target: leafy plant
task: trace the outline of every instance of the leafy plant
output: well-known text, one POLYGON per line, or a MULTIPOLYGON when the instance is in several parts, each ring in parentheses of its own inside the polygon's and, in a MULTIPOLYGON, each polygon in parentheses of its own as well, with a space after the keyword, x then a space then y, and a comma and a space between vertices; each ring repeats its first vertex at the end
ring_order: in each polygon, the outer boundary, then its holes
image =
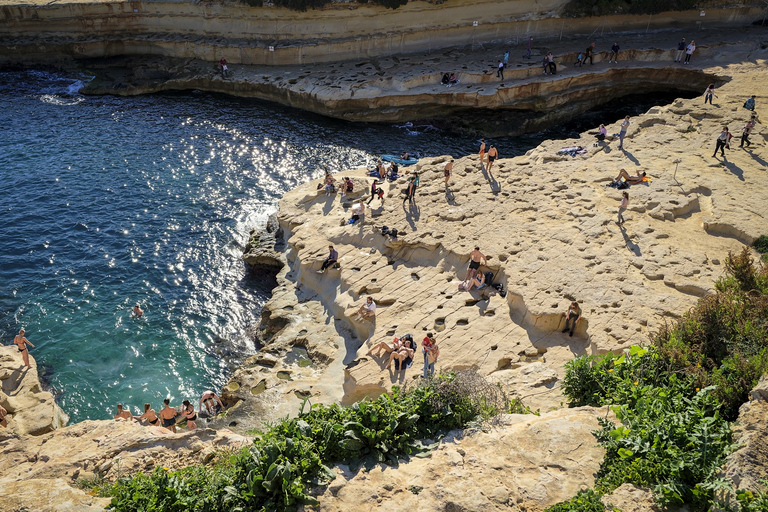
POLYGON ((757 252, 761 253, 768 253, 768 235, 762 235, 753 242, 753 246, 757 252))
POLYGON ((601 495, 594 492, 592 489, 579 491, 577 495, 567 501, 561 502, 546 509, 546 512, 604 512, 605 508, 600 500, 601 495))

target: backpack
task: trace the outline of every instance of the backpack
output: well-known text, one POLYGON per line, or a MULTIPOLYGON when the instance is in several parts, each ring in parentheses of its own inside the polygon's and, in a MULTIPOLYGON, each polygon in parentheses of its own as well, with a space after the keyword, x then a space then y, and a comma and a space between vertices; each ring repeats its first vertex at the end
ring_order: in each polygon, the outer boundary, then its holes
POLYGON ((485 277, 485 285, 490 286, 491 286, 494 278, 494 274, 492 271, 488 271, 484 273, 485 277))

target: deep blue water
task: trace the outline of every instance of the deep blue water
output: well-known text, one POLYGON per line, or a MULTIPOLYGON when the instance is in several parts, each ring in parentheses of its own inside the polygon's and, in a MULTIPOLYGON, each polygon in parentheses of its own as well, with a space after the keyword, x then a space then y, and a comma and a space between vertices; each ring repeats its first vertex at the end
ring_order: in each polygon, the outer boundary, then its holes
POLYGON ((157 408, 164 397, 196 399, 205 388, 219 389, 236 363, 254 350, 247 331, 258 323, 259 310, 268 297, 271 284, 248 278, 240 256, 249 228, 264 224, 282 193, 311 178, 321 176, 325 165, 333 171, 372 163, 378 154, 408 150, 426 155, 475 152, 476 141, 447 136, 436 131, 413 132, 405 128, 345 123, 257 101, 203 93, 169 94, 128 98, 79 96, 79 79, 40 72, 0 73, 0 241, 0 340, 9 345, 20 327, 25 327, 37 363, 47 371, 46 380, 73 421, 112 417, 116 402, 128 403, 135 412, 148 400, 157 408), (130 318, 130 307, 138 301, 146 312, 141 320, 130 318))

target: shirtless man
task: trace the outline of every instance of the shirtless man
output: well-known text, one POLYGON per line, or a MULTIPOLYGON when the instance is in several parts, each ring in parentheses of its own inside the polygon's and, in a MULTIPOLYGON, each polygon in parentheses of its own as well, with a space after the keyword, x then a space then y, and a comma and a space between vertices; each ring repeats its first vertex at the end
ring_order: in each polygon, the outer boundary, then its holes
POLYGON ((143 314, 143 310, 140 308, 139 304, 136 304, 132 309, 132 313, 135 318, 141 318, 143 314))
POLYGON ((644 178, 646 177, 646 173, 644 172, 637 171, 636 176, 630 176, 625 169, 621 169, 620 173, 614 181, 618 181, 623 177, 627 183, 633 184, 637 184, 642 183, 644 178))
POLYGON ((22 356, 24 365, 28 368, 31 368, 29 361, 28 348, 27 350, 26 344, 34 348, 35 346, 24 337, 25 331, 23 328, 21 328, 19 334, 14 337, 14 343, 17 345, 18 349, 22 356))
POLYGON ((160 412, 160 418, 162 422, 162 426, 176 434, 176 410, 170 407, 170 399, 166 398, 164 401, 164 408, 160 412))
POLYGON ((115 419, 124 418, 122 419, 132 420, 133 416, 128 410, 124 410, 123 405, 121 404, 117 404, 117 412, 114 417, 114 419, 115 419))
POLYGON ((467 273, 464 281, 469 281, 470 278, 474 276, 476 272, 479 268, 482 262, 483 264, 487 264, 487 261, 484 255, 480 251, 477 245, 470 255, 470 261, 467 273))
POLYGON ((452 159, 445 165, 444 169, 445 185, 447 189, 449 181, 452 173, 453 164, 454 160, 452 159))
POLYGON ((498 157, 498 151, 492 144, 488 152, 488 158, 489 162, 487 171, 488 171, 489 175, 494 162, 498 157))
POLYGON ((225 409, 224 405, 218 396, 212 391, 207 390, 203 392, 199 405, 199 413, 202 414, 203 412, 203 405, 205 405, 208 416, 212 417, 218 414, 217 407, 218 405, 220 411, 225 409))
POLYGON ((479 152, 481 168, 481 170, 484 166, 484 158, 486 146, 484 139, 481 139, 481 144, 479 152))

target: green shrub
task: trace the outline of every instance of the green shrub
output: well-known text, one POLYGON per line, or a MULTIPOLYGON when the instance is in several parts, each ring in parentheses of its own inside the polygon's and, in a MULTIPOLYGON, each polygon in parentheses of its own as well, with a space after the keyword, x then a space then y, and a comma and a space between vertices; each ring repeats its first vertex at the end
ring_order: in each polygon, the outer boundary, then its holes
POLYGON ((762 235, 753 242, 753 246, 757 252, 761 253, 768 253, 768 235, 762 235))
POLYGON ((604 512, 605 508, 600 500, 601 495, 596 493, 592 489, 584 491, 579 491, 579 493, 568 501, 561 502, 546 509, 546 512, 604 512))

